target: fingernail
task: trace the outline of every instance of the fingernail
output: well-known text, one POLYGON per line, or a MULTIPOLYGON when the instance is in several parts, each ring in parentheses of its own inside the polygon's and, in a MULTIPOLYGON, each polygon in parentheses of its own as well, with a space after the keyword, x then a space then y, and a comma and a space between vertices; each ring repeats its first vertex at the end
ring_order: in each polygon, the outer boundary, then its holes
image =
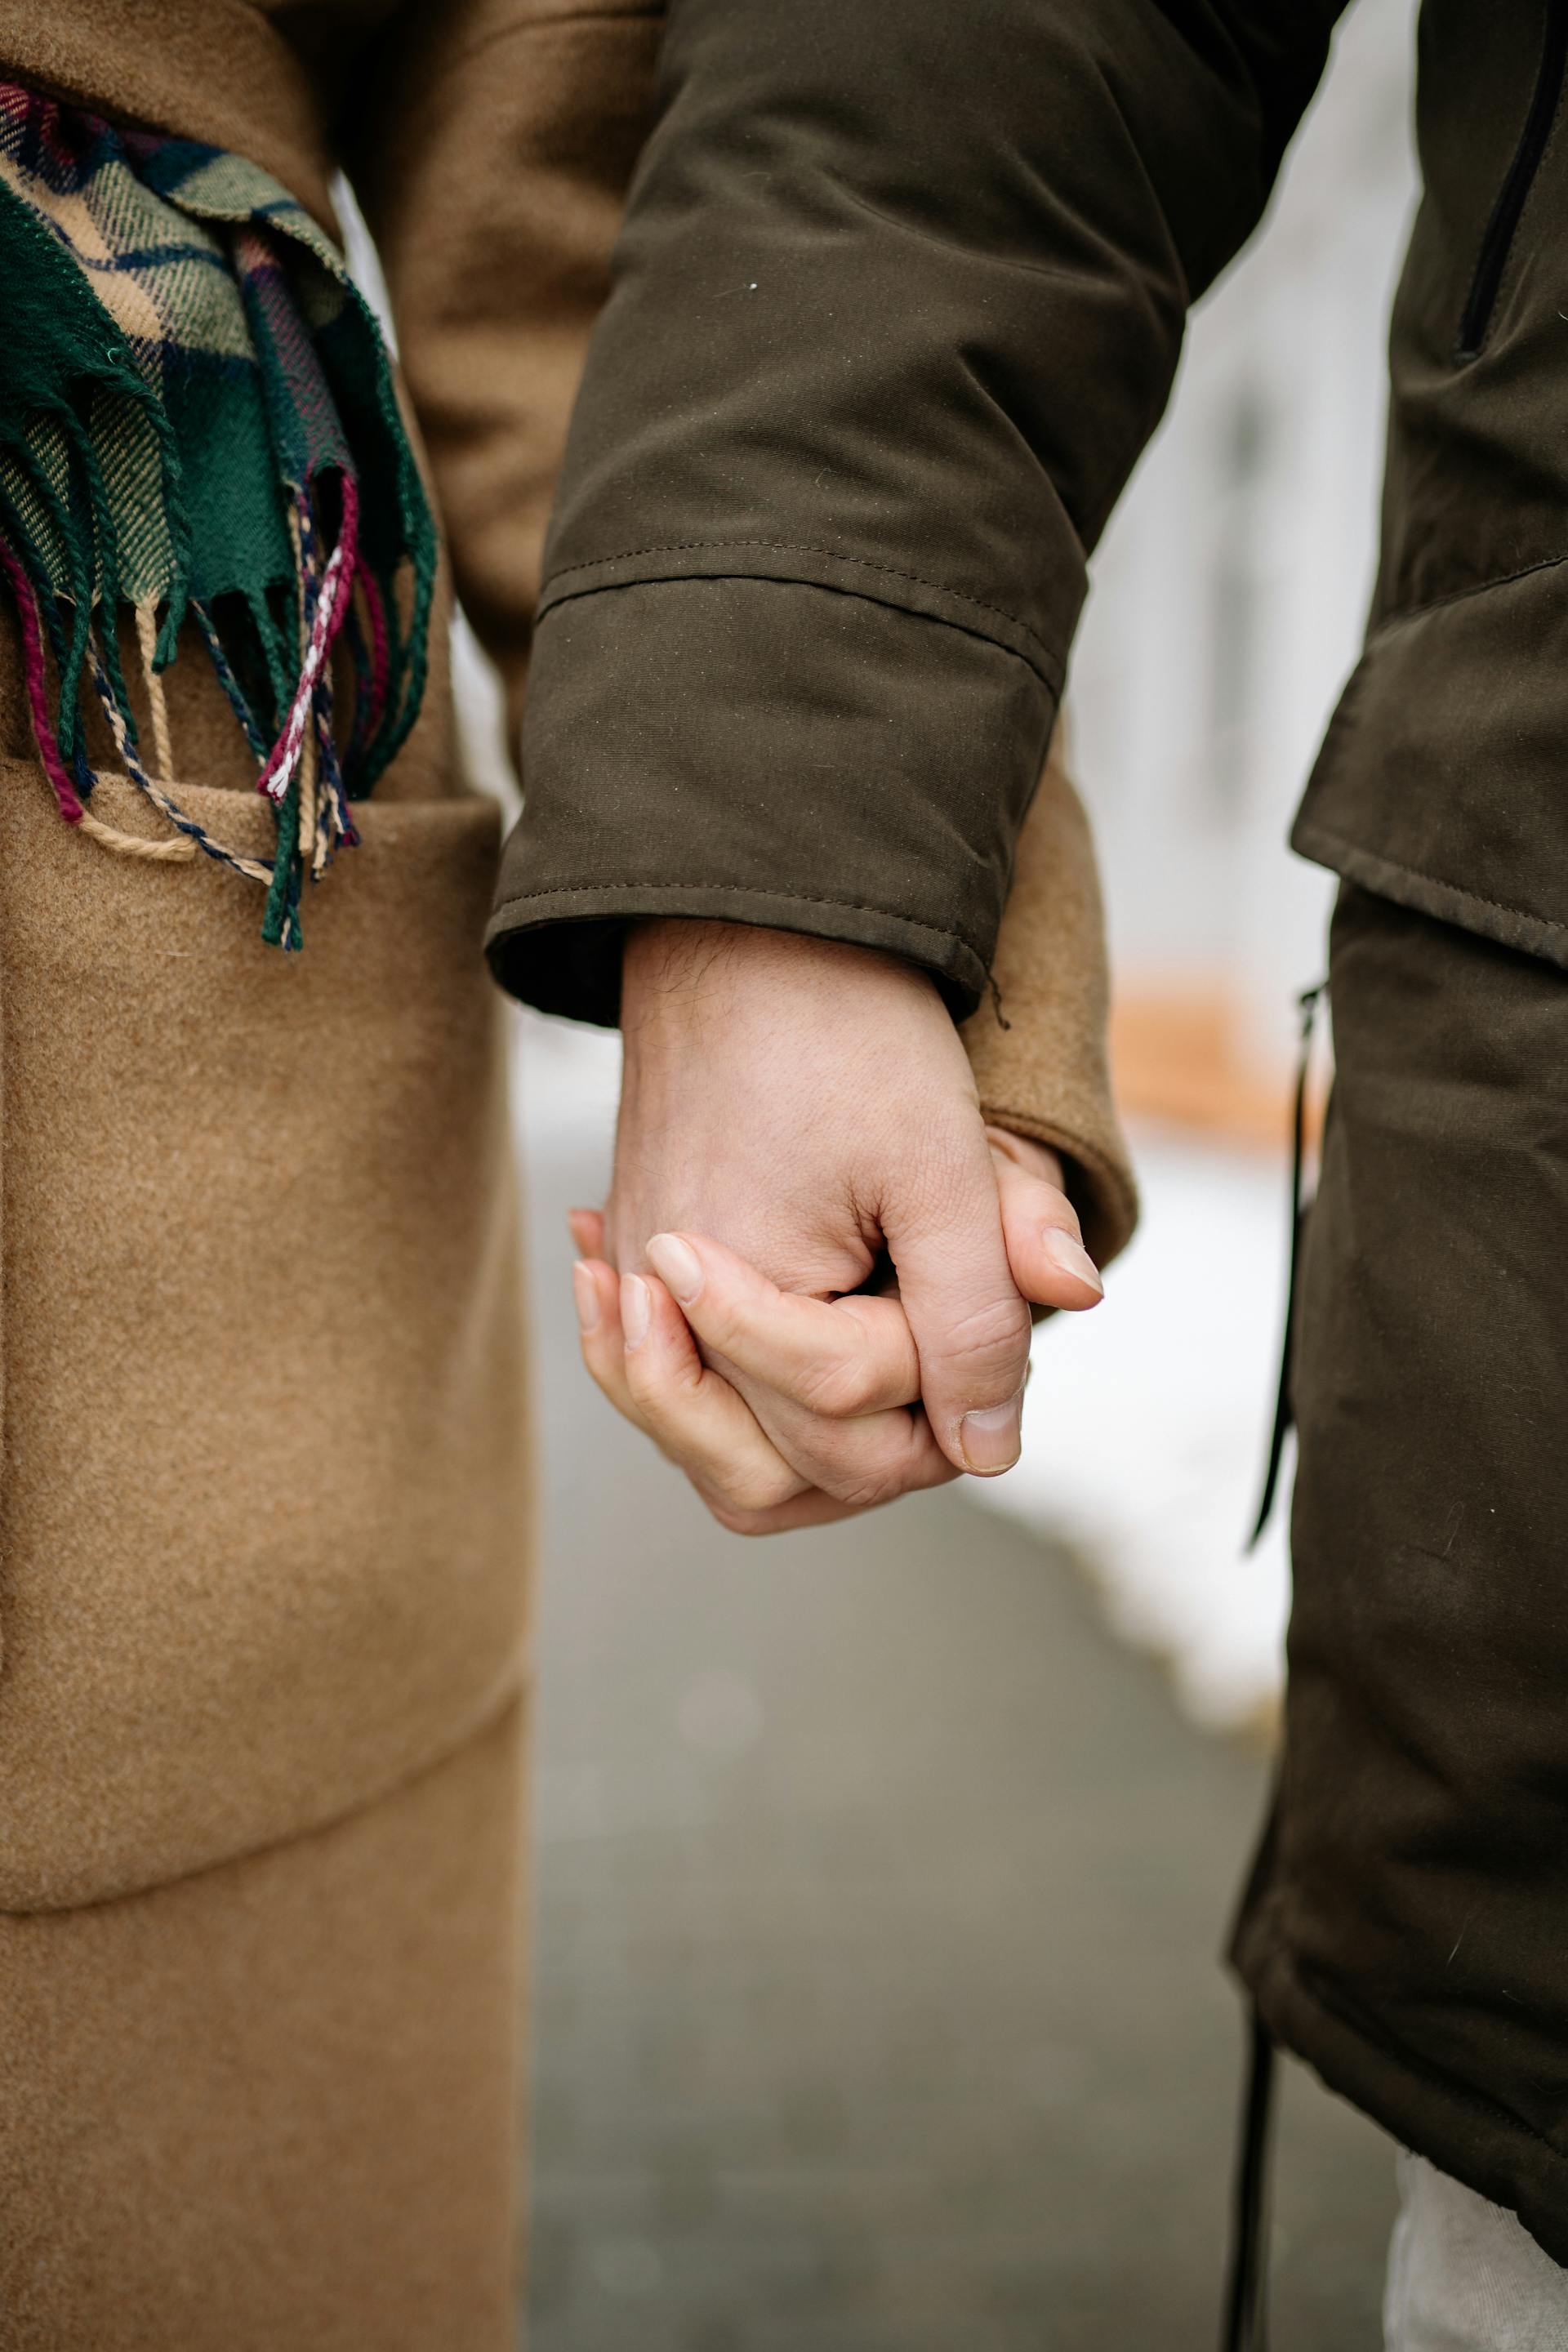
POLYGON ((1103 1292, 1102 1279, 1093 1261, 1077 1240, 1061 1228, 1047 1227, 1043 1230, 1042 1244, 1047 1255, 1059 1270, 1089 1285, 1100 1295, 1103 1292))
POLYGON ((1011 1467, 1018 1458, 1021 1448, 1021 1422, 1022 1393, 1000 1407, 971 1412, 963 1416, 959 1432, 961 1448, 967 1469, 979 1475, 995 1475, 1011 1467))
POLYGON ((704 1272, 699 1255, 683 1238, 671 1234, 658 1234, 647 1242, 646 1254, 652 1265, 682 1307, 694 1303, 701 1291, 704 1272))
POLYGON ((597 1328, 600 1315, 597 1288, 588 1266, 579 1260, 573 1267, 573 1284, 575 1307, 581 1331, 585 1337, 597 1328))
POLYGON ((650 1321, 650 1298, 646 1282, 635 1275, 626 1275, 621 1277, 620 1295, 621 1321, 626 1348, 635 1349, 642 1344, 647 1336, 650 1321))

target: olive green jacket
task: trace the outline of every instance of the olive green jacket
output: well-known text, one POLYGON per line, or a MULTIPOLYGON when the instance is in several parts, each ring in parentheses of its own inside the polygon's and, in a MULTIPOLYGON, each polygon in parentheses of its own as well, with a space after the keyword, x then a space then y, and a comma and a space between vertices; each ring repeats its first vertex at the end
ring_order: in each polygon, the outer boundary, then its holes
MULTIPOLYGON (((669 0, 657 122, 637 173, 609 304, 595 335, 548 546, 525 748, 530 807, 508 855, 491 952, 510 985, 567 1010, 613 1015, 616 925, 628 914, 686 909, 808 928, 915 956, 967 1007, 985 984, 1016 837, 1058 699, 1094 543, 1167 400, 1189 308, 1251 233, 1322 68, 1339 0, 669 0)), ((1333 724, 1294 834, 1298 849, 1376 891, 1559 961, 1568 961, 1568 833, 1562 779, 1568 725, 1568 144, 1558 123, 1568 17, 1561 0, 1428 0, 1421 16, 1418 131, 1426 188, 1395 310, 1384 547, 1365 654, 1333 724)))

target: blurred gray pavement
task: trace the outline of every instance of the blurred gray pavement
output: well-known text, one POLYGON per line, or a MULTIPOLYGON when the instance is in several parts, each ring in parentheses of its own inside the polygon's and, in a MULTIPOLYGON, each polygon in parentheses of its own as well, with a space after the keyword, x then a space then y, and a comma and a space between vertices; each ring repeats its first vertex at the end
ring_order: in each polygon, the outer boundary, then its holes
MULTIPOLYGON (((1237 2001, 1215 1958, 1264 1798, 1264 1759, 1184 1725, 1155 1667, 1111 1644, 1074 1566, 949 1492, 839 1529, 750 1546, 718 1531, 669 1470, 612 1417, 577 1364, 561 1212, 599 1192, 598 1171, 563 1145, 533 1160, 534 1296, 548 1479, 538 1800, 531 2352, 1212 2352, 1241 2038, 1237 2001)), ((1278 2149, 1274 2352, 1373 2352, 1392 2189, 1388 2148, 1363 2120, 1292 2068, 1278 2149)))

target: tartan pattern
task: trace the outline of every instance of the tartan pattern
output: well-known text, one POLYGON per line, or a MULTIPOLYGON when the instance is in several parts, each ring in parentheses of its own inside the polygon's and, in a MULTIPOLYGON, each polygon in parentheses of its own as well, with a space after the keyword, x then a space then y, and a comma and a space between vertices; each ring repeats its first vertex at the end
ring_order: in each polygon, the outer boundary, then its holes
MULTIPOLYGON (((121 669, 114 614, 131 605, 152 652, 148 688, 173 659, 189 611, 254 751, 279 825, 263 935, 297 947, 300 886, 354 836, 347 801, 367 793, 412 726, 423 691, 436 556, 436 532, 397 407, 390 364, 378 328, 331 239, 278 182, 242 158, 195 142, 114 128, 89 113, 0 81, 0 268, 7 291, 7 339, 0 347, 0 526, 13 592, 32 598, 38 661, 53 674, 28 683, 34 714, 54 703, 44 761, 68 821, 83 822, 94 782, 83 748, 79 695, 105 698, 128 772, 168 815, 167 777, 154 795, 121 669), (331 656, 340 636, 351 649, 356 692, 345 743, 333 737, 331 656)), ((197 845, 251 873, 203 836, 197 845)))

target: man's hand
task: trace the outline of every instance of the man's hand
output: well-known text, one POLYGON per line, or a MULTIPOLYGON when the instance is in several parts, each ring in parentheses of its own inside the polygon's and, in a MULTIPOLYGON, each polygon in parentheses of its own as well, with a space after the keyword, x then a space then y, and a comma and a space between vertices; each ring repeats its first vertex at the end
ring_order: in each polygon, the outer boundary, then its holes
POLYGON ((579 1229, 591 1260, 577 1275, 589 1367, 614 1398, 681 1461, 725 1524, 758 1532, 863 1508, 966 1470, 991 1475, 1016 1460, 1032 1301, 1079 1308, 1100 1295, 1051 1154, 984 1129, 961 1041, 931 982, 904 963, 859 948, 739 926, 679 921, 640 926, 627 942, 623 996, 626 1066, 613 1185, 602 1224, 579 1229), (861 1287, 891 1270, 897 1298, 861 1287))

